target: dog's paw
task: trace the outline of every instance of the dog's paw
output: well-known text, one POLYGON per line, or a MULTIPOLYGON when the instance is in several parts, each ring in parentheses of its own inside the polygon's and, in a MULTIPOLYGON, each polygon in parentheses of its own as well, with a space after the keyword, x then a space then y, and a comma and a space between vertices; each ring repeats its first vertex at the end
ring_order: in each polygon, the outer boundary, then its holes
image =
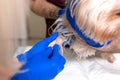
POLYGON ((108 62, 113 63, 114 63, 115 59, 114 55, 110 53, 101 53, 101 56, 102 58, 107 60, 108 62))
POLYGON ((115 59, 114 55, 109 55, 107 58, 108 62, 113 63, 114 63, 115 59))

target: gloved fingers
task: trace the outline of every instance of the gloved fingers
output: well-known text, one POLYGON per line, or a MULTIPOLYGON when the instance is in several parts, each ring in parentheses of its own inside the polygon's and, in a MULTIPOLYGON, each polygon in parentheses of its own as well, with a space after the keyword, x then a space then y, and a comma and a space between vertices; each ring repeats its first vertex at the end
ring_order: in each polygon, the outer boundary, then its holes
POLYGON ((26 55, 27 59, 29 59, 35 55, 42 52, 42 51, 46 50, 46 49, 50 43, 56 39, 58 35, 58 33, 56 31, 53 35, 41 41, 40 41, 33 46, 27 53, 26 51, 27 55, 27 57, 26 55))
POLYGON ((52 56, 52 49, 53 51, 52 47, 50 47, 46 48, 42 53, 43 54, 38 54, 43 56, 41 57, 43 57, 47 59, 48 59, 51 54, 52 56))
POLYGON ((44 39, 36 44, 36 47, 41 47, 42 44, 43 49, 47 47, 48 47, 49 44, 55 40, 58 36, 58 32, 55 32, 54 34, 49 37, 44 39))
POLYGON ((25 54, 20 54, 16 56, 19 62, 23 65, 27 62, 27 59, 25 54))
POLYGON ((42 43, 46 46, 47 46, 52 42, 58 37, 58 32, 55 32, 53 35, 43 40, 42 43))
POLYGON ((59 64, 61 67, 65 65, 66 61, 66 59, 62 56, 60 54, 59 61, 58 60, 59 64))
POLYGON ((64 57, 62 57, 57 60, 53 60, 57 62, 54 62, 56 63, 52 62, 57 65, 58 69, 57 67, 59 73, 61 71, 64 69, 64 64, 65 66, 66 61, 64 57))
POLYGON ((52 58, 53 62, 54 60, 61 66, 63 66, 66 62, 65 58, 61 55, 59 51, 60 49, 59 45, 55 44, 53 48, 53 54, 52 58))
POLYGON ((65 58, 61 55, 60 54, 59 52, 60 48, 57 44, 55 46, 54 44, 53 51, 53 55, 51 59, 51 63, 55 65, 53 66, 56 66, 55 70, 56 69, 57 69, 57 73, 58 73, 64 69, 64 65, 66 62, 65 58))
MULTIPOLYGON (((50 54, 51 56, 52 52, 52 47, 48 47, 46 48, 40 52, 35 53, 34 51, 32 52, 26 53, 26 60, 28 61, 33 57, 38 55, 43 57, 40 58, 48 58, 50 54)), ((39 52, 39 49, 38 50, 39 52)))
POLYGON ((59 52, 60 48, 58 44, 55 44, 53 47, 53 52, 52 59, 58 58, 59 54, 60 56, 59 52))

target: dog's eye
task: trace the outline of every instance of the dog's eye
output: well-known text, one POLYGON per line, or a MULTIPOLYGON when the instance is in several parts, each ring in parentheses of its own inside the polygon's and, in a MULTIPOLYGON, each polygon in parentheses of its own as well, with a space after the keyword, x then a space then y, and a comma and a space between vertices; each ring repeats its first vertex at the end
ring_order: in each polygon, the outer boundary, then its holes
POLYGON ((115 15, 120 16, 120 12, 115 15))

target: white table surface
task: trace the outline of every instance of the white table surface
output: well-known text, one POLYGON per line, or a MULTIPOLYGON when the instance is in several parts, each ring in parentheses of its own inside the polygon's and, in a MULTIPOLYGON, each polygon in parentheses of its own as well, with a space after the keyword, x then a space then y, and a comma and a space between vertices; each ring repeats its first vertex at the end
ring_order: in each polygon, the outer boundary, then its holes
MULTIPOLYGON (((69 51, 67 53, 67 50, 64 54, 65 58, 66 56, 67 62, 65 65, 65 66, 64 70, 57 75, 54 80, 120 80, 120 54, 115 54, 116 60, 115 62, 111 64, 112 63, 110 63, 105 60, 98 58, 91 58, 82 60, 78 60, 76 54, 69 51)), ((18 48, 15 54, 17 55, 19 53, 25 52, 25 51, 30 49, 31 47, 29 46, 27 47, 22 47, 18 48)))

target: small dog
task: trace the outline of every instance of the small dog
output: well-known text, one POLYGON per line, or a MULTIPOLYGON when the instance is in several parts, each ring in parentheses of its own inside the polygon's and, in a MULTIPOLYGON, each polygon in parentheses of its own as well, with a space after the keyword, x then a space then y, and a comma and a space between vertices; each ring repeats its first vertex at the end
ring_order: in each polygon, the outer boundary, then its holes
POLYGON ((115 57, 111 54, 120 52, 120 0, 71 0, 65 10, 64 14, 60 16, 60 18, 54 23, 58 26, 53 30, 59 32, 59 35, 58 39, 54 42, 60 45, 74 50, 75 54, 76 52, 80 58, 85 58, 96 54, 98 57, 98 55, 105 59, 106 59, 110 62, 114 62, 115 58, 115 57))

